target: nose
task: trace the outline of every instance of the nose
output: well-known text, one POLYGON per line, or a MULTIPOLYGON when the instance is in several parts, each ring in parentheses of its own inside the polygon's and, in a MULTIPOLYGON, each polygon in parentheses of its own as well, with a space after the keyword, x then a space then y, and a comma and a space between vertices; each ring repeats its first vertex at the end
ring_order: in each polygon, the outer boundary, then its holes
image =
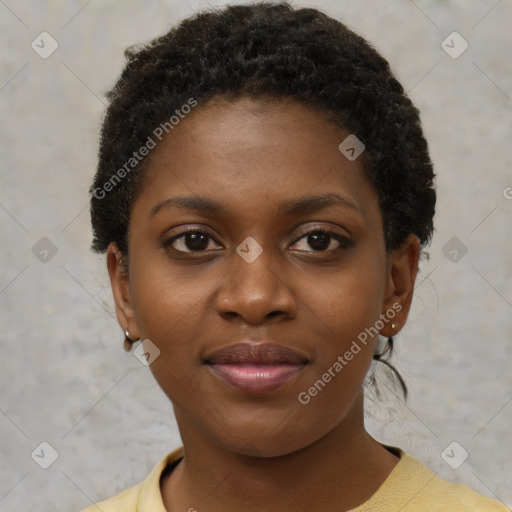
POLYGON ((236 251, 228 263, 229 270, 220 283, 220 289, 217 294, 216 301, 217 312, 227 320, 240 319, 251 325, 257 325, 269 320, 280 321, 294 318, 297 313, 297 302, 294 294, 286 282, 286 274, 277 264, 271 250, 264 249, 262 253, 252 262, 245 261, 236 251))

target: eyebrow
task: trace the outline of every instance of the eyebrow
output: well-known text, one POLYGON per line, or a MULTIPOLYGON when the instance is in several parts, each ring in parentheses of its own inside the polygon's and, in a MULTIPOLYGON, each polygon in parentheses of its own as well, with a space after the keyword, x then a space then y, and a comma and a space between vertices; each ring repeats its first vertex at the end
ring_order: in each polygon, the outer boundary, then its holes
MULTIPOLYGON (((312 213, 333 206, 341 206, 350 208, 360 212, 360 207, 352 200, 333 193, 314 196, 305 197, 286 201, 280 204, 278 208, 279 213, 284 216, 289 216, 312 213)), ((163 209, 173 208, 186 211, 194 211, 212 214, 218 214, 226 211, 223 205, 207 197, 195 196, 180 196, 167 199, 153 207, 150 213, 151 218, 163 209)))

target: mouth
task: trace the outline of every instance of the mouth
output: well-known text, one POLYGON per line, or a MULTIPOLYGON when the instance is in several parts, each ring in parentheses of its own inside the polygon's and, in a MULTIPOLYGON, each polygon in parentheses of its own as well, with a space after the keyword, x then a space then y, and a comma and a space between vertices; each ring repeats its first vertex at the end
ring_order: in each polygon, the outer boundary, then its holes
POLYGON ((275 390, 281 387, 299 374, 309 362, 307 358, 293 350, 276 344, 266 343, 255 345, 247 343, 239 343, 216 351, 203 360, 203 364, 207 365, 215 375, 240 391, 253 394, 264 394, 275 390))

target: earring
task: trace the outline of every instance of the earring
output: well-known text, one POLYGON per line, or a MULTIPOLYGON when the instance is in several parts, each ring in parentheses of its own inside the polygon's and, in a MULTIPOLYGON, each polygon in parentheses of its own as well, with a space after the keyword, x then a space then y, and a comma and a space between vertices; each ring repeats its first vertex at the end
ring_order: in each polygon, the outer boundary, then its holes
MULTIPOLYGON (((389 336, 387 342, 388 340, 388 344, 391 351, 393 350, 393 345, 394 341, 392 336, 389 336)), ((396 324, 392 322, 391 327, 394 331, 396 327, 396 324)))
POLYGON ((123 346, 125 350, 125 351, 129 352, 131 350, 132 346, 132 345, 136 340, 132 340, 130 336, 130 334, 128 328, 126 328, 125 331, 125 337, 123 346))
POLYGON ((123 273, 127 273, 127 269, 125 256, 122 256, 119 260, 119 265, 123 273))

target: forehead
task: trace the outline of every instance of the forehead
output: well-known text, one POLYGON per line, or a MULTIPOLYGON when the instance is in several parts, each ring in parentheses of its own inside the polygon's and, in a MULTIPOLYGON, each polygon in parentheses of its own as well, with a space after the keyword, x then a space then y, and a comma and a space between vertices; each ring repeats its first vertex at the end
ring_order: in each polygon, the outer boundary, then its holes
POLYGON ((259 160, 285 157, 291 162, 303 160, 305 156, 308 162, 313 159, 319 159, 331 143, 336 144, 342 133, 341 129, 328 120, 328 115, 311 109, 289 98, 279 99, 243 97, 234 101, 229 101, 218 98, 198 107, 182 120, 178 126, 164 138, 163 142, 153 155, 158 158, 165 150, 178 149, 181 144, 193 145, 200 152, 186 157, 202 158, 207 152, 209 160, 213 155, 218 160, 235 162, 240 159, 239 167, 244 167, 259 160), (248 154, 253 157, 250 162, 246 161, 248 154))
POLYGON ((198 106, 172 129, 149 155, 140 198, 151 211, 157 204, 173 196, 203 196, 214 197, 238 214, 256 204, 262 213, 271 209, 278 213, 282 211, 281 204, 309 195, 339 194, 359 205, 362 215, 379 215, 376 194, 364 175, 361 158, 350 162, 337 147, 351 133, 330 122, 328 114, 314 110, 293 100, 261 99, 243 97, 235 101, 217 100, 198 106))

